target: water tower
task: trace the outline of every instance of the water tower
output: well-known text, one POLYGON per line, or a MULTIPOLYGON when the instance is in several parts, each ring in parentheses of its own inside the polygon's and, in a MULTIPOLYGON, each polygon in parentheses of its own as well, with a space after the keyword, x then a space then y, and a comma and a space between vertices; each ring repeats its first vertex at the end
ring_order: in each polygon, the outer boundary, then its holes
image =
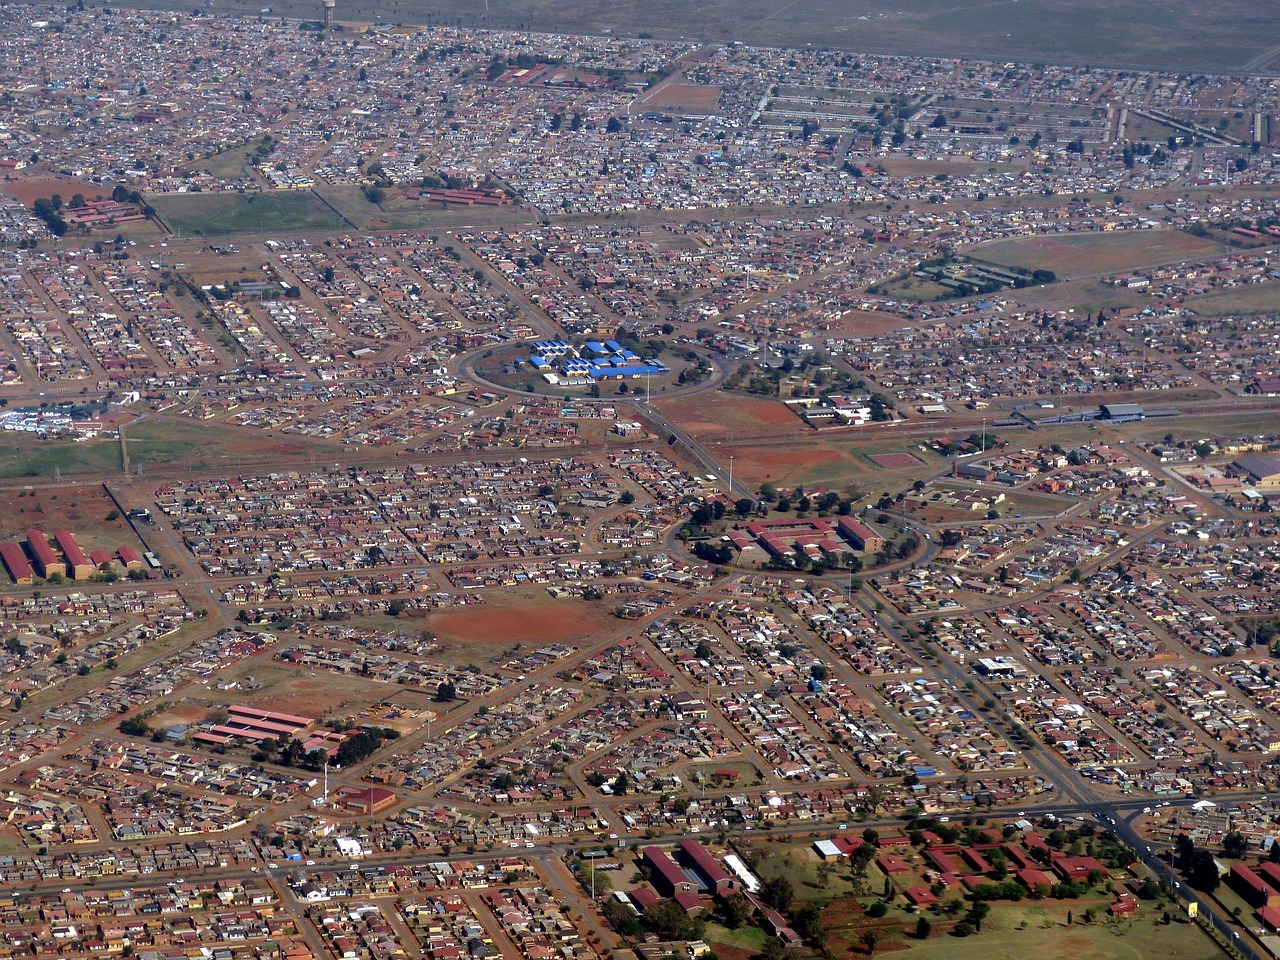
POLYGON ((332 26, 333 23, 336 0, 322 0, 323 10, 323 21, 326 27, 332 26))

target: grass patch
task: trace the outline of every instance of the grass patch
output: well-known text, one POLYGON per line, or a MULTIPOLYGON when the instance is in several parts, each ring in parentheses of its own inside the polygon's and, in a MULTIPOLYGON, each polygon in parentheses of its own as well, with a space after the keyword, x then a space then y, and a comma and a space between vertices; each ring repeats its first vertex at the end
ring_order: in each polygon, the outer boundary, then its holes
POLYGON ((190 235, 219 236, 234 234, 265 234, 337 231, 349 225, 310 192, 282 191, 260 194, 212 193, 159 195, 150 199, 160 216, 171 229, 190 235))
POLYGON ((1276 312, 1276 306, 1280 299, 1280 285, 1269 283, 1235 288, 1211 293, 1201 297, 1189 298, 1185 303, 1202 316, 1218 316, 1232 314, 1270 314, 1276 312))
POLYGON ((764 930, 757 926, 745 924, 737 929, 731 929, 715 922, 708 922, 703 939, 710 944, 722 944, 754 953, 761 951, 768 936, 764 930))
POLYGON ((314 451, 320 463, 341 450, 341 445, 320 441, 283 440, 255 434, 238 427, 213 423, 151 418, 127 428, 126 433, 130 462, 133 468, 175 463, 189 469, 224 469, 234 471, 248 464, 277 463, 286 458, 299 458, 314 451))
POLYGON ((53 477, 58 474, 73 474, 119 472, 121 468, 119 444, 113 437, 80 442, 68 441, 41 441, 14 439, 7 442, 8 449, 0 455, 0 477, 53 477))
MULTIPOLYGON (((1211 940, 1190 923, 1158 924, 1159 914, 1145 902, 1134 919, 1087 924, 1080 921, 1087 903, 1080 901, 1065 901, 1051 905, 994 903, 981 933, 962 939, 943 931, 951 925, 931 916, 935 933, 923 942, 907 936, 895 941, 894 957, 911 960, 1023 960, 1029 956, 1049 960, 1162 960, 1175 956, 1182 960, 1220 960, 1222 953, 1211 940), (1076 921, 1070 928, 1064 923, 1067 911, 1072 910, 1076 921)), ((914 929, 914 917, 904 917, 904 927, 914 929)))
POLYGON ((972 259, 1013 268, 1051 270, 1061 279, 1123 272, 1157 264, 1189 261, 1219 256, 1228 249, 1223 244, 1176 230, 1154 230, 1102 232, 1064 236, 1028 237, 977 245, 964 252, 972 259))
POLYGON ((530 226, 537 220, 530 210, 512 204, 500 207, 471 207, 455 205, 446 208, 439 204, 402 199, 392 190, 380 206, 370 203, 358 187, 351 185, 318 185, 315 191, 350 221, 362 229, 395 230, 411 229, 444 230, 481 223, 496 226, 530 226))

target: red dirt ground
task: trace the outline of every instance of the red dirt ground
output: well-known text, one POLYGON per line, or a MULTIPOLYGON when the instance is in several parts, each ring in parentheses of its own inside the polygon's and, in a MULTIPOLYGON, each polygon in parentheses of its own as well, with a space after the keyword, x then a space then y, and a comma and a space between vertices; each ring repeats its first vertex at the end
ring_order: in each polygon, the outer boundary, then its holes
POLYGON ((37 199, 50 196, 55 193, 61 195, 65 201, 69 201, 75 193, 81 193, 87 199, 91 200, 97 197, 109 198, 111 191, 101 185, 77 181, 71 178, 53 177, 41 177, 37 179, 26 179, 19 176, 11 182, 0 183, 0 189, 29 207, 37 199))
POLYGON ((843 459, 838 452, 827 447, 809 446, 793 446, 782 448, 771 446, 749 447, 731 447, 715 445, 710 449, 719 463, 727 464, 729 455, 733 454, 735 479, 752 485, 765 481, 787 484, 804 475, 805 471, 817 465, 843 459))
POLYGON ((649 109, 659 110, 672 107, 681 107, 693 112, 713 112, 720 93, 720 87, 695 84, 674 82, 665 85, 651 95, 642 98, 637 105, 649 109))
POLYGON ((876 454, 869 456, 870 460, 880 467, 887 469, 898 469, 914 467, 922 462, 915 457, 906 453, 889 453, 887 454, 876 454))
POLYGON ((506 644, 513 642, 541 643, 576 640, 598 632, 605 615, 602 609, 593 605, 573 601, 548 599, 514 604, 488 603, 479 606, 454 609, 434 614, 426 619, 427 627, 442 640, 463 643, 483 643, 506 644))
POLYGON ((660 401, 656 404, 663 413, 701 440, 734 439, 783 432, 797 436, 808 431, 800 419, 780 401, 737 394, 714 392, 679 401, 660 401))

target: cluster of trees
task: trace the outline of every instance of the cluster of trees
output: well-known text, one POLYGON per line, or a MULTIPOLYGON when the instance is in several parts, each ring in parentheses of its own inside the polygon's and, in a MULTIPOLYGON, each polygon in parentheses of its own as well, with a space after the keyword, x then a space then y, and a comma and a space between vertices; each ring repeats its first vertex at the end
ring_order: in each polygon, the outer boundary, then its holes
POLYGON ((62 198, 56 194, 49 198, 38 198, 33 205, 33 213, 45 223, 51 233, 58 237, 64 236, 69 226, 60 213, 62 206, 62 198))
MULTIPOLYGON (((700 917, 689 916, 678 904, 671 900, 662 901, 647 908, 641 915, 637 916, 626 906, 611 898, 603 906, 604 915, 619 933, 626 937, 636 938, 646 933, 652 934, 664 941, 682 940, 687 941, 701 939, 705 931, 706 921, 700 917)), ((596 882, 598 892, 602 875, 597 871, 596 882)))
MULTIPOLYGON (((324 768, 325 754, 322 750, 304 751, 302 741, 283 735, 275 741, 263 743, 260 750, 254 753, 251 758, 256 762, 274 762, 284 766, 316 771, 324 768)), ((347 738, 339 747, 334 759, 336 765, 346 767, 366 759, 376 751, 384 740, 399 739, 399 733, 393 729, 370 727, 362 730, 347 738)), ((339 723, 332 726, 346 727, 339 723)))
POLYGON ((1219 886, 1220 878, 1213 852, 1206 848, 1195 846, 1189 836, 1182 834, 1175 839, 1174 850, 1177 862, 1191 887, 1211 894, 1219 886))

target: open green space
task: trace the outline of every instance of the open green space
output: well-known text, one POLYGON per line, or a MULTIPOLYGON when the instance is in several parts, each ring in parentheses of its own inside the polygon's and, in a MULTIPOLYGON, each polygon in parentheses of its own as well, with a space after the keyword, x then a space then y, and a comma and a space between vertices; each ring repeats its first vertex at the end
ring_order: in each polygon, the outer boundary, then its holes
POLYGON ((284 233, 337 231, 348 225, 312 193, 303 191, 281 191, 257 194, 219 193, 214 192, 158 195, 149 200, 169 228, 186 235, 217 236, 236 234, 277 234, 284 233))
POLYGON ((1187 299, 1186 303, 1201 316, 1206 317, 1231 315, 1273 313, 1280 309, 1280 285, 1273 283, 1266 283, 1234 288, 1215 292, 1199 297, 1187 299))
MULTIPOLYGON (((1021 960, 1032 957, 1042 960, 1165 960, 1174 956, 1182 960, 1220 960, 1223 952, 1191 922, 1160 923, 1160 913, 1145 901, 1133 919, 1080 923, 1085 907, 1082 901, 994 903, 981 932, 963 939, 937 930, 943 924, 935 919, 933 936, 922 942, 910 937, 895 939, 893 957, 908 960, 1021 960), (1067 910, 1073 911, 1075 923, 1066 926, 1067 910)), ((903 915, 903 927, 914 928, 915 918, 903 915)))
POLYGON ((1052 270, 1059 278, 1085 277, 1104 273, 1121 273, 1139 268, 1219 256, 1228 249, 1222 244, 1178 230, 1160 229, 1155 230, 1102 232, 1056 236, 1027 237, 981 244, 967 250, 966 255, 976 260, 1013 268, 1052 270))
MULTIPOLYGON (((186 469, 237 469, 242 465, 280 462, 284 458, 300 458, 312 453, 323 460, 343 449, 340 445, 321 441, 280 440, 233 426, 191 421, 147 419, 126 427, 127 446, 131 470, 136 471, 138 467, 176 465, 186 469)), ((120 466, 117 455, 116 470, 120 466)))
POLYGON ((418 229, 427 230, 446 230, 479 224, 498 226, 529 226, 537 221, 531 209, 513 204, 499 207, 470 207, 457 204, 447 207, 440 204, 398 198, 393 190, 381 204, 371 203, 357 186, 351 185, 319 185, 315 191, 344 217, 361 229, 398 230, 418 229))
POLYGON ((5 450, 0 453, 0 477, 34 477, 53 478, 59 474, 65 475, 120 471, 120 454, 118 441, 112 437, 78 442, 67 440, 52 440, 40 441, 15 438, 15 434, 5 434, 5 450))
POLYGON ((708 922, 703 939, 710 944, 722 944, 748 951, 754 954, 761 951, 767 939, 767 935, 764 930, 757 926, 745 924, 735 929, 729 928, 714 922, 708 922))

